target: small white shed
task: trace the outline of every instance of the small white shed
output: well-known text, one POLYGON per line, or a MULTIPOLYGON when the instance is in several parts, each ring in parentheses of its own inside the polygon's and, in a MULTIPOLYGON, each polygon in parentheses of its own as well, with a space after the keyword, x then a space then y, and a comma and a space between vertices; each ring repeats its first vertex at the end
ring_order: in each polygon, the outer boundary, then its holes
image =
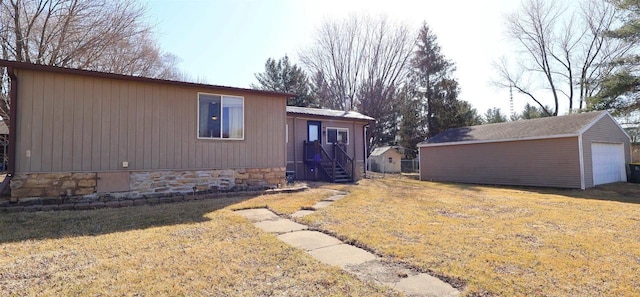
POLYGON ((401 173, 401 163, 402 155, 399 150, 399 147, 385 146, 374 149, 370 156, 370 170, 375 172, 388 173, 401 173))

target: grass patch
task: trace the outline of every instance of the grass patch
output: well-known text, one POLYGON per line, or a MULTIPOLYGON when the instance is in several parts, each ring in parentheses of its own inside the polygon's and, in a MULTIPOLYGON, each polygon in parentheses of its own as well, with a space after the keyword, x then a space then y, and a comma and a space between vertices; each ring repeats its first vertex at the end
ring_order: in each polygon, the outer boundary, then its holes
MULTIPOLYGON (((245 197, 181 203, 88 211, 72 211, 2 214, 0 221, 0 296, 15 296, 125 295, 130 296, 269 296, 274 295, 297 296, 386 296, 398 294, 389 289, 361 281, 337 268, 319 263, 302 251, 292 248, 276 239, 273 235, 262 232, 239 216, 232 213, 230 209, 262 200, 262 197, 245 197)), ((280 199, 277 195, 272 195, 276 202, 280 199)), ((281 207, 285 213, 289 208, 281 207)))
POLYGON ((328 189, 320 188, 311 189, 293 194, 281 193, 282 194, 263 195, 234 204, 231 208, 233 209, 252 208, 267 207, 273 211, 280 214, 291 214, 301 209, 306 209, 310 208, 317 202, 334 195, 334 192, 328 189))
POLYGON ((424 182, 407 179, 388 178, 361 181, 360 185, 348 186, 349 195, 331 206, 301 219, 306 223, 367 246, 379 253, 407 264, 446 277, 464 280, 467 285, 464 293, 468 295, 485 292, 506 296, 640 296, 640 283, 637 278, 640 271, 640 196, 632 194, 640 192, 640 185, 626 184, 603 187, 586 191, 510 188, 424 182))

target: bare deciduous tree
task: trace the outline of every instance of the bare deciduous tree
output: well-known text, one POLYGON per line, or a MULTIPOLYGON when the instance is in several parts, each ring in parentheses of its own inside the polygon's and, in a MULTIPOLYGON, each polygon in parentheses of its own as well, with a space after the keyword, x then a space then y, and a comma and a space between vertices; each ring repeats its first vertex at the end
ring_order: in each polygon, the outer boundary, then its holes
POLYGON ((517 57, 517 66, 512 69, 504 58, 496 66, 500 79, 497 84, 503 87, 512 87, 532 100, 548 115, 558 115, 560 100, 566 100, 569 110, 576 110, 575 101, 578 100, 577 109, 582 109, 586 99, 599 89, 600 78, 612 71, 610 62, 617 59, 626 53, 632 45, 627 42, 610 38, 606 34, 618 20, 619 14, 617 8, 606 1, 586 0, 566 5, 561 2, 545 0, 525 0, 520 10, 510 15, 507 19, 508 36, 518 44, 522 50, 517 57), (539 95, 541 89, 552 96, 554 101, 553 110, 549 110, 539 95))
MULTIPOLYGON (((144 8, 132 0, 0 0, 0 41, 2 49, 2 59, 48 65, 169 79, 177 79, 181 74, 176 70, 177 58, 170 54, 162 53, 151 34, 149 25, 143 24, 144 8)), ((4 86, 0 103, 0 115, 8 124, 9 107, 4 86)), ((6 82, 6 75, 3 71, 2 78, 6 82)))
POLYGON ((321 106, 329 108, 344 110, 357 110, 378 119, 373 135, 373 142, 369 147, 373 147, 387 138, 393 123, 395 128, 398 103, 397 94, 400 85, 407 76, 409 63, 415 41, 412 33, 406 25, 394 22, 383 16, 376 18, 365 16, 352 16, 342 21, 326 21, 317 32, 315 42, 312 47, 301 53, 301 61, 307 67, 313 78, 314 89, 323 91, 318 94, 321 106))

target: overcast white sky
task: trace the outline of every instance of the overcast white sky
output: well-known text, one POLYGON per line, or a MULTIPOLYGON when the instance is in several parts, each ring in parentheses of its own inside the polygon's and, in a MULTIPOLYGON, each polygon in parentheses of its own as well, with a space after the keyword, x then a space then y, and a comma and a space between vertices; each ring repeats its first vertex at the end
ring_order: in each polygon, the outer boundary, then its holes
MULTIPOLYGON (((201 78, 211 84, 239 87, 247 87, 256 82, 254 74, 263 71, 266 58, 278 59, 287 54, 296 63, 300 51, 311 44, 315 30, 325 18, 343 18, 354 13, 363 13, 373 15, 384 14, 393 19, 403 21, 417 30, 422 22, 426 21, 437 34, 443 53, 457 64, 456 74, 461 86, 461 99, 469 101, 482 114, 490 107, 500 107, 504 113, 509 113, 509 94, 507 90, 498 90, 489 83, 496 76, 491 64, 510 50, 511 44, 504 37, 504 15, 516 9, 521 1, 507 0, 487 0, 483 1, 463 0, 432 0, 414 1, 402 0, 370 1, 328 0, 318 1, 272 0, 268 1, 250 0, 226 0, 216 1, 194 0, 147 0, 149 22, 155 25, 158 39, 163 50, 173 53, 181 59, 180 68, 191 76, 201 78)), ((514 96, 516 111, 520 111, 526 99, 520 96, 514 96)))

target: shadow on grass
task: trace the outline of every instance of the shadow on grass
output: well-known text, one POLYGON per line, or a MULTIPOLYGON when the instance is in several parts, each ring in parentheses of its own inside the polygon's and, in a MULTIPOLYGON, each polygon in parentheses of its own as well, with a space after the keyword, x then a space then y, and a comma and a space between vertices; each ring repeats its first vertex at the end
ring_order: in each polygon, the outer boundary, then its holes
POLYGON ((469 191, 480 192, 483 190, 480 188, 484 186, 482 185, 476 184, 456 183, 442 183, 453 187, 454 187, 461 190, 465 190, 469 191))
POLYGON ((640 184, 628 183, 617 183, 602 185, 584 190, 576 189, 555 188, 545 187, 516 186, 500 185, 465 184, 463 183, 450 183, 440 182, 444 184, 463 190, 482 191, 482 188, 491 187, 530 192, 539 194, 558 195, 572 198, 596 200, 621 202, 625 203, 640 204, 640 184))
POLYGON ((113 208, 79 211, 26 212, 14 213, 5 213, 0 216, 0 244, 28 240, 55 239, 60 238, 82 236, 93 236, 163 226, 203 222, 210 220, 206 214, 246 200, 251 199, 258 196, 244 196, 238 197, 220 198, 205 200, 154 205, 135 206, 122 208, 113 208))
POLYGON ((636 204, 640 204, 640 184, 628 183, 615 183, 613 184, 602 185, 584 190, 545 188, 526 188, 525 190, 542 194, 549 194, 560 195, 573 198, 608 201, 636 204))

